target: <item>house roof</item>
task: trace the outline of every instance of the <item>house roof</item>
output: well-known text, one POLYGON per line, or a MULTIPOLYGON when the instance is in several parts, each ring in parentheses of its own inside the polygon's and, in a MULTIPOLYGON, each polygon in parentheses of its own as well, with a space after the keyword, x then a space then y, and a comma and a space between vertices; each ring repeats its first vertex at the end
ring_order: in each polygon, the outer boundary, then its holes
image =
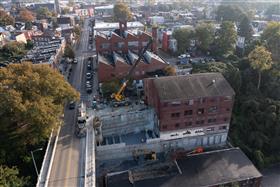
POLYGON ((123 187, 173 187, 190 187, 209 186, 213 186, 230 183, 230 182, 247 180, 254 178, 261 178, 261 174, 243 152, 238 148, 230 148, 232 149, 227 149, 209 152, 187 156, 175 162, 177 166, 177 172, 175 167, 169 167, 165 166, 164 168, 151 166, 145 171, 140 171, 141 173, 137 172, 138 168, 134 168, 125 172, 121 172, 113 174, 108 174, 106 179, 107 181, 108 187, 122 186, 123 187), (135 173, 137 177, 137 180, 131 180, 135 178, 135 173), (167 176, 166 172, 170 172, 167 176))
POLYGON ((205 97, 216 96, 232 96, 235 94, 234 91, 229 84, 225 79, 221 73, 200 73, 198 74, 194 74, 178 76, 172 76, 164 77, 152 78, 156 88, 159 95, 160 100, 165 100, 188 99, 205 97))

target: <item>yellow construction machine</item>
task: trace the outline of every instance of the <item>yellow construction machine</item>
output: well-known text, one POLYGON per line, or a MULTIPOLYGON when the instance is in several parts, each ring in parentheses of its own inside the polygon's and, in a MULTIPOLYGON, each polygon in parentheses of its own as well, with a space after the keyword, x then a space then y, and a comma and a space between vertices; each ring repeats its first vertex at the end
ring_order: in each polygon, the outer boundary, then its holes
POLYGON ((117 93, 113 93, 111 96, 111 98, 115 100, 116 102, 120 102, 124 100, 124 96, 123 93, 129 81, 129 79, 134 71, 136 67, 139 63, 143 57, 145 53, 150 46, 152 44, 153 40, 151 37, 148 43, 141 51, 138 56, 138 58, 129 71, 125 78, 125 80, 122 84, 122 85, 118 91, 117 93))

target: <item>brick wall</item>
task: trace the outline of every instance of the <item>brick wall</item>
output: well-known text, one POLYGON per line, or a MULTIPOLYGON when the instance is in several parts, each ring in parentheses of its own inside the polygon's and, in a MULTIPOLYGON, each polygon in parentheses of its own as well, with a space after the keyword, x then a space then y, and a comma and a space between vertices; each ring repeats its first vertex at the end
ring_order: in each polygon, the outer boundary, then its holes
MULTIPOLYGON (((159 121, 159 125, 160 131, 164 132, 197 127, 213 126, 217 126, 223 124, 228 124, 230 123, 231 116, 234 99, 230 99, 226 97, 211 97, 199 98, 187 100, 181 100, 165 102, 161 102, 158 96, 157 91, 153 83, 153 79, 144 79, 144 86, 145 102, 150 106, 154 107, 158 117, 159 121)), ((226 126, 224 130, 228 130, 228 125, 226 126)))

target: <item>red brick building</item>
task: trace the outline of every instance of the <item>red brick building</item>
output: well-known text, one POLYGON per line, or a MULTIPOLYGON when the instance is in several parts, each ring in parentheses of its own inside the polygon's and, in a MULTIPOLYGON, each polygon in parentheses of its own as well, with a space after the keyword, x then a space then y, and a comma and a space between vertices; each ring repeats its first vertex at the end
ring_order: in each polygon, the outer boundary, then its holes
MULTIPOLYGON (((145 102, 150 106, 154 107, 159 120, 159 130, 162 138, 167 139, 179 138, 191 135, 193 136, 200 135, 205 135, 209 133, 219 133, 223 132, 227 134, 230 122, 235 93, 229 84, 220 73, 204 73, 200 74, 194 74, 182 76, 176 76, 153 78, 144 79, 144 86, 145 102)), ((221 137, 225 141, 226 137, 221 137)))
MULTIPOLYGON (((98 78, 99 82, 103 82, 110 81, 117 78, 117 79, 121 79, 125 77, 131 68, 133 64, 134 63, 135 63, 138 57, 138 55, 130 51, 129 50, 127 54, 113 52, 113 54, 104 56, 100 54, 98 56, 98 78)), ((132 78, 138 80, 147 77, 147 73, 154 72, 158 70, 163 69, 168 65, 165 61, 156 55, 148 51, 144 54, 144 60, 141 60, 139 64, 136 67, 132 75, 132 78)))
POLYGON ((128 53, 129 49, 135 52, 137 52, 147 45, 148 41, 152 36, 154 38, 153 43, 151 46, 151 51, 155 53, 157 52, 157 28, 153 28, 152 33, 152 35, 149 33, 138 30, 135 31, 135 32, 127 30, 127 22, 119 22, 119 29, 116 30, 108 35, 106 35, 102 33, 97 33, 95 37, 96 51, 99 54, 109 54, 116 51, 117 52, 128 53))
POLYGON ((132 75, 132 79, 142 79, 146 77, 148 73, 155 72, 155 71, 164 69, 168 64, 161 58, 155 54, 157 47, 157 30, 155 27, 152 31, 152 37, 149 33, 138 30, 135 32, 127 30, 127 22, 119 22, 119 29, 116 30, 108 35, 103 34, 99 33, 95 36, 96 50, 98 57, 98 78, 99 82, 103 82, 110 81, 114 79, 121 79, 125 77, 128 73, 132 66, 138 58, 139 51, 143 49, 148 43, 151 37, 155 38, 154 39, 151 48, 152 52, 148 51, 144 54, 144 58, 136 67, 132 75))

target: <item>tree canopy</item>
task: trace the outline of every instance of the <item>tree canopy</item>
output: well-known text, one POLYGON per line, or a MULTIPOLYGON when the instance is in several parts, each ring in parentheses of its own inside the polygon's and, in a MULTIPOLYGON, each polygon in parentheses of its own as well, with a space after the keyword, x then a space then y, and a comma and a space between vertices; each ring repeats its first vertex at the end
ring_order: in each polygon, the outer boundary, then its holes
POLYGON ((261 36, 262 41, 267 45, 267 47, 272 54, 273 59, 279 61, 280 59, 280 23, 278 22, 270 22, 267 26, 263 32, 263 33, 261 36))
POLYGON ((19 61, 27 52, 26 47, 24 43, 14 42, 10 42, 6 44, 0 49, 0 61, 10 61, 8 62, 19 61))
POLYGON ((227 21, 240 22, 245 14, 239 7, 240 6, 232 5, 220 5, 217 10, 216 13, 216 20, 219 21, 227 21))
POLYGON ((37 19, 40 19, 38 20, 43 19, 44 19, 52 17, 52 11, 51 13, 47 7, 41 7, 36 11, 36 15, 37 19))
POLYGON ((178 48, 178 53, 183 53, 190 47, 190 43, 191 41, 194 37, 194 31, 190 29, 186 28, 180 28, 182 29, 178 29, 173 32, 173 37, 177 40, 178 48))
POLYGON ((35 18, 33 14, 34 13, 26 9, 21 9, 23 10, 20 10, 18 19, 24 22, 31 22, 35 20, 35 18))
POLYGON ((64 57, 65 57, 73 59, 75 58, 75 53, 71 45, 67 44, 64 50, 64 57))
POLYGON ((271 52, 267 51, 265 47, 261 46, 257 46, 248 56, 251 67, 259 72, 258 77, 258 84, 257 88, 259 89, 261 82, 261 72, 265 70, 269 70, 272 66, 271 52))
POLYGON ((19 176, 19 172, 17 168, 15 167, 10 168, 6 166, 2 165, 0 165, 0 186, 3 187, 21 187, 28 184, 26 179, 22 177, 19 176))
POLYGON ((251 22, 248 16, 244 16, 239 25, 238 30, 238 35, 244 37, 245 37, 245 41, 250 41, 252 39, 253 33, 253 29, 251 25, 251 22))
POLYGON ((3 10, 0 10, 0 26, 13 25, 14 25, 15 21, 15 19, 13 17, 3 10))
POLYGON ((34 65, 30 63, 24 63, 20 64, 12 64, 0 69, 0 91, 1 95, 0 102, 0 123, 1 125, 0 134, 6 134, 6 141, 15 142, 20 142, 21 145, 32 145, 49 136, 51 130, 59 125, 64 105, 68 101, 78 99, 79 94, 63 79, 65 78, 55 70, 46 65, 34 65))
POLYGON ((215 32, 213 24, 207 23, 201 23, 203 24, 199 24, 195 29, 195 35, 197 40, 197 44, 198 48, 204 52, 206 52, 210 50, 210 46, 213 42, 214 40, 215 32))
POLYGON ((215 41, 215 52, 216 54, 221 56, 224 55, 232 54, 234 51, 237 38, 237 32, 233 23, 233 22, 228 21, 224 21, 223 23, 222 21, 221 27, 218 31, 215 41))
POLYGON ((115 21, 130 21, 132 18, 132 14, 129 8, 126 4, 119 2, 115 4, 114 7, 113 12, 114 10, 114 17, 115 21))

